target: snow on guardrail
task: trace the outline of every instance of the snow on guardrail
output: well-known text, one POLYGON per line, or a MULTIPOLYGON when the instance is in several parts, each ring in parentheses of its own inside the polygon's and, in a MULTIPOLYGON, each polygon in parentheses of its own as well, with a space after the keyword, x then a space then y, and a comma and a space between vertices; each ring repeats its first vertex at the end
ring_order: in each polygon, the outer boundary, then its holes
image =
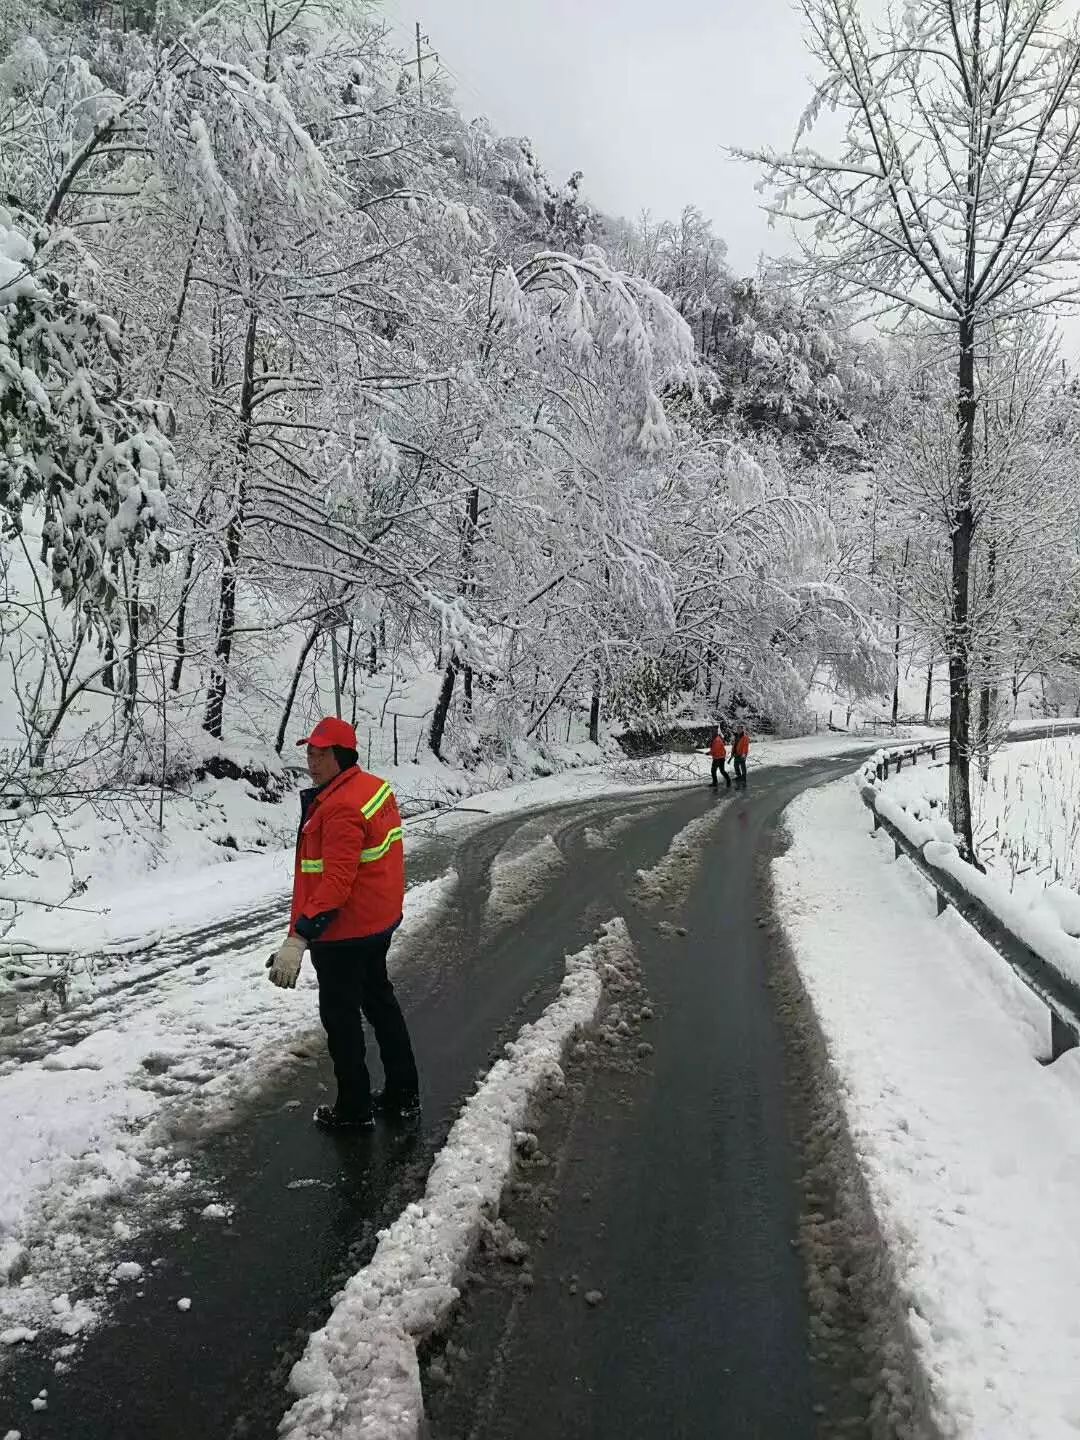
POLYGON ((875 829, 884 827, 895 843, 897 856, 903 851, 937 892, 939 913, 951 904, 1000 954, 1050 1009, 1052 1058, 1080 1044, 1080 897, 1062 891, 1055 897, 1046 892, 1036 903, 1021 900, 1000 881, 961 857, 953 830, 942 810, 933 805, 929 815, 915 814, 880 788, 891 764, 936 754, 943 743, 930 741, 898 752, 879 750, 861 767, 857 781, 863 801, 873 814, 875 829))

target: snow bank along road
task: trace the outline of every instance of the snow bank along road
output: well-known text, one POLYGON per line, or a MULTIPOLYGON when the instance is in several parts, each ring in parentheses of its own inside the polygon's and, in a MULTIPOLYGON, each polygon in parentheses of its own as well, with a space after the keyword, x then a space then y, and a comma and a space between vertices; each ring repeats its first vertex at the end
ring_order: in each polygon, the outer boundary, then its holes
POLYGON ((1050 1060, 1046 1011, 993 950, 950 909, 938 918, 931 888, 882 835, 872 838, 855 785, 842 782, 800 797, 785 817, 792 847, 774 863, 777 903, 831 1054, 850 1140, 891 1256, 897 1292, 905 1297, 905 1326, 948 1434, 962 1440, 1074 1440, 1080 1433, 1080 1324, 1075 1298, 1080 1286, 1080 1049, 1050 1060))
MULTIPOLYGON (((272 1436, 291 1399, 285 1380, 343 1281, 372 1256, 378 1231, 422 1192, 431 1160, 461 1102, 507 1041, 550 1002, 564 977, 564 954, 580 951, 613 916, 624 916, 636 958, 634 985, 569 1059, 567 1087, 524 1136, 501 1223, 490 1225, 452 1328, 420 1355, 431 1435, 813 1436, 826 1413, 857 1421, 859 1402, 843 1396, 846 1359, 834 1346, 831 1373, 813 1367, 802 1268, 798 1255, 798 1157, 789 1129, 784 1042, 765 978, 772 941, 763 921, 758 869, 783 805, 808 785, 850 770, 850 760, 754 773, 748 792, 714 795, 703 787, 600 801, 475 826, 425 861, 429 878, 452 867, 458 883, 404 956, 397 978, 423 1064, 425 1123, 417 1135, 379 1131, 371 1141, 337 1141, 312 1130, 307 1114, 331 1081, 318 1043, 305 1047, 234 1112, 231 1124, 210 1135, 174 1124, 172 1150, 185 1147, 186 1186, 127 1247, 103 1323, 77 1337, 45 1336, 0 1353, 0 1435, 17 1428, 26 1440, 272 1436)), ((234 946, 261 943, 268 918, 262 911, 230 934, 234 946)), ((101 1235, 114 1235, 125 1202, 109 1201, 91 1219, 101 1235)))

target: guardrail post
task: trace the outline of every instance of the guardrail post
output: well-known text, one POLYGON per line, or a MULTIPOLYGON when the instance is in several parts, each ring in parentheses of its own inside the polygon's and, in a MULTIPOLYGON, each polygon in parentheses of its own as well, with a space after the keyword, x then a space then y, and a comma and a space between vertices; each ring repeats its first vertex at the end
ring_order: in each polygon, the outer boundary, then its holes
POLYGON ((1060 1017, 1055 1010, 1050 1010, 1051 1028, 1051 1059, 1055 1060, 1067 1052, 1080 1046, 1080 1038, 1075 1030, 1060 1017))
POLYGON ((896 764, 896 769, 898 774, 902 768, 903 756, 902 754, 897 754, 895 758, 896 764))

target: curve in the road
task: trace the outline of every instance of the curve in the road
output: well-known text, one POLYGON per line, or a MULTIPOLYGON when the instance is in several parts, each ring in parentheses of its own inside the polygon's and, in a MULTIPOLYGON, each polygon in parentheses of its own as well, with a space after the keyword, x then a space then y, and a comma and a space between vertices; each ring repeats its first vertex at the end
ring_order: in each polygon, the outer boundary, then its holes
MULTIPOLYGON (((652 798, 561 808, 543 820, 519 816, 466 832, 445 859, 459 871, 454 905, 397 977, 423 1067, 427 1121, 416 1138, 379 1132, 371 1141, 336 1142, 312 1130, 307 1117, 331 1081, 323 1060, 266 1093, 232 1128, 192 1151, 195 1173, 233 1210, 231 1224, 200 1222, 189 1193, 179 1197, 176 1214, 144 1240, 133 1258, 144 1264, 146 1284, 118 1295, 108 1324, 86 1338, 56 1374, 52 1354, 36 1347, 9 1354, 0 1382, 0 1432, 32 1423, 34 1440, 169 1440, 202 1436, 271 1436, 288 1401, 284 1381, 310 1330, 323 1322, 332 1292, 371 1254, 377 1230, 421 1192, 430 1161, 457 1107, 506 1040, 541 1010, 561 981, 563 955, 585 943, 601 917, 597 897, 626 889, 635 864, 651 864, 664 852, 679 803, 652 798), (567 860, 555 883, 511 926, 500 926, 486 910, 492 861, 523 831, 551 833, 567 860), (590 849, 583 832, 601 816, 631 815, 625 846, 615 851, 590 849), (43 1387, 49 1390, 48 1410, 33 1414, 30 1402, 43 1387), (178 1310, 180 1298, 191 1298, 191 1310, 178 1310)), ((110 1225, 117 1213, 105 1208, 96 1223, 110 1225)))
MULTIPOLYGON (((847 769, 834 764, 760 772, 727 802, 720 823, 708 830, 692 886, 672 913, 662 904, 626 912, 656 1017, 648 1033, 655 1052, 644 1066, 596 1074, 562 1142, 557 1181, 537 1199, 528 1186, 508 1197, 505 1216, 533 1246, 528 1287, 494 1299, 489 1292, 467 1297, 453 1333, 428 1370, 428 1406, 432 1440, 591 1437, 650 1440, 661 1435, 794 1440, 819 1434, 820 1406, 829 1389, 810 1363, 803 1265, 796 1248, 799 1210, 798 1156, 789 1125, 784 1043, 768 982, 769 952, 757 866, 770 850, 782 809, 806 786, 847 769)), ((671 808, 687 817, 715 801, 697 795, 671 808)))

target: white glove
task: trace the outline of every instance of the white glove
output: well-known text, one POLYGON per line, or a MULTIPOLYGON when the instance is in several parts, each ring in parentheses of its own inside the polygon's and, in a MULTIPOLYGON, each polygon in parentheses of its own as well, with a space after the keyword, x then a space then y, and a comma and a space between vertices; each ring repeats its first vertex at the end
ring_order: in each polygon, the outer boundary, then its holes
POLYGON ((307 947, 306 942, 298 935, 290 934, 284 943, 266 962, 271 982, 281 988, 295 988, 303 956, 307 947))

